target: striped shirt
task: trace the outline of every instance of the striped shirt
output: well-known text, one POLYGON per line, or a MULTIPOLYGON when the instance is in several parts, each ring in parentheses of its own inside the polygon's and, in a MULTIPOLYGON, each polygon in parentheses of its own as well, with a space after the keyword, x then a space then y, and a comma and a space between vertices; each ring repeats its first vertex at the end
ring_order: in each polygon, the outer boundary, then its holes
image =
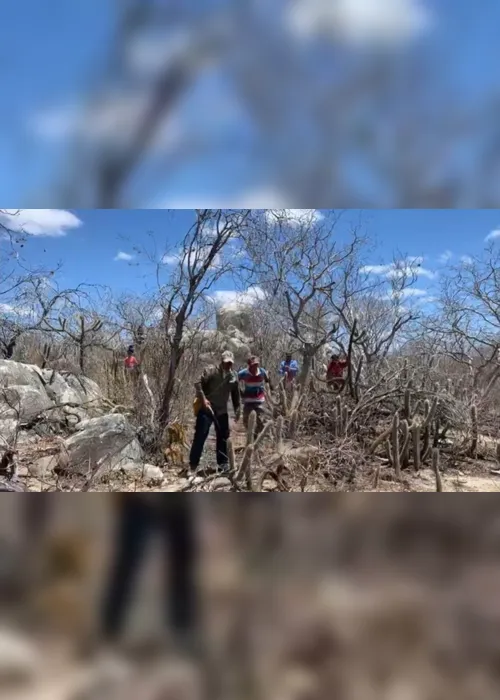
POLYGON ((265 384, 269 381, 267 373, 265 369, 259 368, 258 372, 254 376, 247 368, 242 370, 238 374, 238 379, 243 384, 242 399, 244 404, 264 403, 266 399, 265 390, 265 384))

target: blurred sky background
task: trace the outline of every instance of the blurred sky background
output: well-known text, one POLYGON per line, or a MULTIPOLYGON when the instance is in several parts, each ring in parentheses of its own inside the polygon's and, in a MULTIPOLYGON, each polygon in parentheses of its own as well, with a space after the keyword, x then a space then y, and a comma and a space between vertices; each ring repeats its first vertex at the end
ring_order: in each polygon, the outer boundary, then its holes
POLYGON ((500 200, 500 133, 498 76, 500 4, 492 0, 341 0, 110 0, 18 0, 2 4, 0 15, 2 30, 1 55, 4 103, 0 136, 0 195, 4 206, 77 207, 191 206, 254 207, 497 207, 500 200))

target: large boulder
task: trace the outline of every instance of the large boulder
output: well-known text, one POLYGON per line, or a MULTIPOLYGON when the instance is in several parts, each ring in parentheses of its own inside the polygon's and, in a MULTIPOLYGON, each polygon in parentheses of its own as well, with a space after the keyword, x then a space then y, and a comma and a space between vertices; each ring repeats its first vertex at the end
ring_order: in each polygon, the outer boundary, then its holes
POLYGON ((252 332, 252 316, 255 312, 253 308, 251 307, 238 306, 237 308, 227 307, 218 308, 216 315, 216 320, 217 330, 221 332, 226 332, 232 328, 236 328, 247 336, 250 336, 252 332))
POLYGON ((225 350, 229 350, 234 354, 236 365, 240 365, 245 364, 248 357, 251 353, 252 340, 240 330, 234 326, 228 326, 227 330, 223 331, 209 329, 197 333, 196 336, 199 350, 203 356, 203 359, 218 362, 221 353, 225 350))
POLYGON ((4 431, 10 435, 15 431, 14 421, 26 422, 49 410, 52 417, 75 411, 75 405, 80 411, 79 418, 86 418, 99 413, 103 396, 97 384, 90 379, 69 374, 65 375, 52 370, 43 370, 36 366, 8 360, 0 360, 0 434, 7 439, 4 431))
POLYGON ((84 376, 77 376, 69 374, 64 375, 54 371, 45 369, 46 370, 39 370, 45 384, 45 388, 48 394, 55 403, 60 404, 73 403, 71 404, 83 405, 97 401, 102 398, 102 393, 96 383, 84 376))
POLYGON ((49 397, 43 386, 36 386, 14 385, 2 388, 0 399, 2 403, 2 407, 1 411, 2 417, 8 417, 12 418, 17 417, 22 421, 30 420, 41 413, 53 407, 54 403, 49 397))
POLYGON ((116 469, 135 469, 144 463, 143 451, 137 439, 137 432, 123 414, 110 414, 82 421, 77 428, 77 432, 65 441, 65 446, 69 456, 69 472, 76 474, 86 474, 89 470, 99 467, 100 472, 116 469))

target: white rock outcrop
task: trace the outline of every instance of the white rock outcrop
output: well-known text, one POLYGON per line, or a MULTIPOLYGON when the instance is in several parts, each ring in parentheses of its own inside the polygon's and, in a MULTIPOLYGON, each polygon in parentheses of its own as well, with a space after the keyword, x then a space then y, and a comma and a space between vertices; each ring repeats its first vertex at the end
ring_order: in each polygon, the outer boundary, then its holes
POLYGON ((90 379, 69 374, 62 374, 52 370, 42 370, 36 366, 8 360, 0 360, 0 435, 3 439, 2 442, 9 442, 16 431, 18 424, 28 421, 45 412, 51 417, 61 416, 77 411, 80 418, 92 417, 102 412, 103 395, 98 385, 90 379))
POLYGON ((98 467, 101 474, 114 469, 135 469, 144 463, 143 451, 137 438, 137 432, 123 414, 109 414, 82 421, 77 427, 77 432, 67 439, 64 444, 69 456, 69 464, 68 471, 75 474, 86 474, 94 468, 98 467))

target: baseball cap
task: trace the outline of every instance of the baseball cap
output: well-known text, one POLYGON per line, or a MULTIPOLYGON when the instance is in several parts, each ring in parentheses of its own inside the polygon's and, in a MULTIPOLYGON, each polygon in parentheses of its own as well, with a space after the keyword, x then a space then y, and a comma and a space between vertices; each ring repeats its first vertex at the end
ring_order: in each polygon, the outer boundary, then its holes
POLYGON ((221 356, 221 359, 223 363, 230 363, 234 364, 234 356, 232 352, 230 351, 224 351, 221 356))
POLYGON ((256 356, 251 356, 248 360, 248 365, 251 366, 260 364, 260 361, 258 357, 256 356))

